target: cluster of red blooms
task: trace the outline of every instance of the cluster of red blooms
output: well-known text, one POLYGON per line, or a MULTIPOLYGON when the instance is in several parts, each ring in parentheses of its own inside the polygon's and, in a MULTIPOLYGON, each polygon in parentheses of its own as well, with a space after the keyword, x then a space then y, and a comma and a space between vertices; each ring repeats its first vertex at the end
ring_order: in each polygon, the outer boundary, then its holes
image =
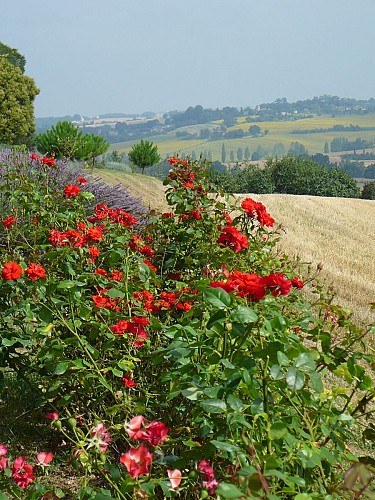
POLYGON ((184 301, 180 300, 182 294, 190 292, 190 288, 185 288, 177 292, 161 292, 158 299, 152 294, 147 290, 142 291, 138 292, 134 292, 133 297, 136 300, 142 303, 143 309, 147 312, 153 312, 153 313, 162 311, 164 309, 173 309, 181 311, 188 312, 193 306, 192 302, 184 301))
MULTIPOLYGON (((129 246, 133 251, 137 251, 144 256, 148 258, 154 257, 155 253, 154 249, 145 243, 143 239, 140 236, 132 234, 129 246)), ((148 260, 144 260, 143 264, 147 265, 150 269, 156 273, 158 269, 148 260)), ((148 235, 149 242, 152 242, 152 239, 150 235, 148 235)))
MULTIPOLYGON (((20 278, 23 274, 23 270, 21 266, 15 262, 8 262, 4 264, 2 271, 2 278, 6 280, 16 280, 20 278)), ((44 268, 39 264, 30 263, 28 267, 25 272, 31 280, 36 280, 40 278, 46 278, 46 273, 44 268)))
POLYGON ((17 218, 12 216, 8 216, 7 218, 2 220, 2 223, 6 231, 8 230, 10 226, 14 224, 16 222, 17 218))
POLYGON ((111 331, 116 335, 124 335, 125 333, 133 335, 135 339, 133 343, 133 347, 140 348, 144 345, 146 339, 148 339, 148 335, 144 327, 149 325, 149 321, 147 318, 134 316, 131 320, 120 320, 111 327, 111 331))
POLYGON ((174 170, 171 170, 168 175, 168 178, 173 181, 177 181, 183 186, 188 189, 192 190, 196 190, 201 193, 203 190, 201 183, 197 184, 193 182, 197 179, 194 173, 190 168, 188 161, 180 159, 176 157, 170 157, 168 161, 171 165, 175 166, 174 170))
MULTIPOLYGON (((25 489, 30 484, 31 484, 36 477, 35 472, 36 468, 27 463, 27 457, 17 457, 10 468, 9 463, 9 458, 6 457, 8 451, 5 445, 0 444, 0 470, 6 469, 10 469, 12 478, 20 488, 25 489)), ((49 452, 40 452, 37 456, 38 465, 44 466, 49 464, 53 459, 53 454, 49 452)))
POLYGON ((122 300, 121 298, 117 298, 116 300, 105 295, 106 289, 99 289, 98 294, 92 296, 92 300, 94 301, 96 307, 111 310, 116 312, 120 312, 121 310, 121 304, 122 300))
POLYGON ((230 247, 233 251, 237 253, 244 249, 248 248, 248 240, 246 236, 240 232, 233 226, 226 226, 222 231, 218 239, 217 238, 217 243, 222 247, 230 247))
POLYGON ((101 227, 94 227, 88 228, 85 224, 78 222, 77 227, 81 230, 68 230, 63 232, 53 229, 50 230, 50 235, 48 239, 54 247, 59 247, 68 246, 73 247, 80 248, 91 242, 100 242, 103 238, 103 233, 101 227))
MULTIPOLYGON (((140 236, 133 234, 132 233, 131 240, 129 246, 133 251, 137 251, 146 257, 150 258, 151 257, 155 255, 155 251, 148 245, 146 245, 144 241, 140 236)), ((151 243, 152 239, 150 235, 149 239, 151 243)))
POLYGON ((253 200, 249 198, 247 198, 242 202, 241 206, 244 211, 249 217, 258 221, 261 226, 273 227, 275 220, 268 214, 265 206, 261 203, 253 200))
POLYGON ((74 197, 78 195, 81 191, 80 187, 76 185, 70 184, 68 184, 64 189, 64 193, 66 197, 74 197))
MULTIPOLYGON (((135 440, 145 441, 154 447, 164 442, 168 434, 168 428, 162 422, 154 421, 147 423, 143 416, 135 416, 126 425, 126 432, 128 433, 129 437, 135 440)), ((150 466, 152 462, 153 456, 145 444, 142 443, 138 448, 132 448, 127 452, 121 455, 120 462, 125 465, 126 468, 132 478, 137 478, 139 475, 148 474, 150 466)))
POLYGON ((101 268, 97 268, 94 272, 95 275, 107 276, 107 278, 108 280, 121 282, 123 278, 124 273, 123 272, 118 270, 113 270, 108 276, 108 272, 105 270, 101 268))
POLYGON ((201 213, 199 212, 203 210, 201 208, 200 211, 196 210, 192 210, 188 212, 181 217, 182 222, 183 221, 187 219, 193 219, 200 220, 201 218, 201 213))
POLYGON ((237 296, 246 298, 251 301, 258 301, 265 297, 267 290, 271 292, 273 296, 288 295, 292 287, 303 288, 303 282, 296 277, 291 280, 287 279, 282 273, 276 274, 273 273, 267 276, 261 277, 255 274, 243 273, 239 271, 234 271, 231 273, 224 271, 226 278, 225 280, 218 282, 211 282, 211 287, 218 287, 222 288, 229 293, 236 291, 237 296))
POLYGON ((107 205, 103 204, 98 204, 95 208, 94 216, 87 219, 92 223, 102 222, 102 221, 106 220, 112 223, 120 224, 126 227, 132 227, 139 221, 129 213, 119 208, 114 209, 110 209, 107 205))
POLYGON ((199 462, 198 466, 198 470, 203 476, 204 481, 202 482, 202 486, 207 489, 209 495, 214 495, 215 491, 219 484, 217 480, 215 478, 214 472, 212 468, 208 462, 205 460, 203 460, 199 462))
POLYGON ((39 161, 41 165, 52 167, 56 165, 54 160, 53 158, 45 157, 40 157, 38 154, 34 153, 30 155, 30 159, 34 161, 39 161))

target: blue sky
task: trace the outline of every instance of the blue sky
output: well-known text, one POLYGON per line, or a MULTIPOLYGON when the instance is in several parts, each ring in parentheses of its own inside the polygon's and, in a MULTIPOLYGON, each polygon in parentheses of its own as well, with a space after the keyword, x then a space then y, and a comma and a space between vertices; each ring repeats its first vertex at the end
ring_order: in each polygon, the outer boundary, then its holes
POLYGON ((285 97, 290 101, 328 94, 363 99, 375 96, 375 71, 373 60, 375 45, 375 0, 79 0, 1 0, 0 17, 0 41, 18 49, 27 59, 26 74, 33 77, 41 91, 35 102, 36 116, 62 116, 76 113, 89 116, 112 112, 137 113, 148 111, 182 110, 200 104, 205 107, 246 106, 272 101, 279 97, 285 97))

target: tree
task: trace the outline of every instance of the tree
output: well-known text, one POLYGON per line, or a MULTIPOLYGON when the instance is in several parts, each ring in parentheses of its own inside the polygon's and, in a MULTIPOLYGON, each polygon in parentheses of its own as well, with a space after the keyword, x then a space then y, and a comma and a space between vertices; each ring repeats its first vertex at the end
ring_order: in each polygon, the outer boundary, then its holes
POLYGON ((222 147, 221 154, 222 163, 225 163, 226 157, 226 150, 225 145, 226 144, 222 143, 222 147))
POLYGON ((324 154, 328 154, 329 152, 329 146, 327 142, 326 142, 324 146, 324 154))
POLYGON ((26 61, 25 57, 19 53, 16 49, 10 47, 0 42, 0 61, 4 59, 5 59, 11 64, 16 67, 20 69, 22 73, 24 73, 26 61))
POLYGON ((281 157, 285 155, 285 148, 283 144, 281 143, 276 143, 273 148, 273 156, 276 157, 281 157))
POLYGON ((32 136, 35 130, 34 109, 34 99, 39 94, 39 90, 35 84, 34 80, 27 76, 23 75, 21 69, 13 65, 5 58, 0 58, 0 143, 12 145, 15 144, 29 144, 32 136))
POLYGON ((362 199, 364 199, 375 200, 375 181, 371 182, 369 182, 364 184, 362 192, 362 199))
POLYGON ((144 173, 144 168, 152 166, 159 162, 161 158, 158 152, 157 144, 156 146, 150 141, 142 139, 139 143, 133 145, 128 155, 131 162, 137 167, 141 168, 142 174, 144 173))
POLYGON ((256 136, 260 134, 261 130, 261 128, 260 127, 256 125, 253 125, 249 127, 249 131, 252 136, 256 136))
POLYGON ((235 159, 233 150, 231 150, 230 153, 230 161, 233 162, 235 161, 235 159))
POLYGON ((310 159, 305 157, 285 157, 279 160, 275 160, 268 163, 266 169, 270 169, 275 186, 275 193, 296 194, 320 196, 347 197, 354 198, 359 196, 360 192, 353 178, 341 169, 335 168, 328 169, 315 163, 310 159))
POLYGON ((243 151, 241 147, 240 146, 237 150, 237 157, 238 161, 242 161, 243 157, 243 151))
POLYGON ((248 146, 246 146, 244 153, 244 157, 246 161, 249 160, 251 155, 250 156, 250 151, 248 146))
POLYGON ((92 160, 94 167, 95 158, 108 150, 109 144, 104 137, 93 134, 89 134, 83 135, 81 130, 70 122, 66 121, 62 121, 53 126, 45 132, 38 135, 36 139, 36 144, 37 148, 41 153, 53 155, 56 159, 66 158, 70 160, 92 160))
POLYGON ((308 154, 308 152, 304 145, 303 144, 296 141, 297 142, 291 142, 288 152, 288 156, 294 156, 292 157, 299 156, 304 156, 308 154))

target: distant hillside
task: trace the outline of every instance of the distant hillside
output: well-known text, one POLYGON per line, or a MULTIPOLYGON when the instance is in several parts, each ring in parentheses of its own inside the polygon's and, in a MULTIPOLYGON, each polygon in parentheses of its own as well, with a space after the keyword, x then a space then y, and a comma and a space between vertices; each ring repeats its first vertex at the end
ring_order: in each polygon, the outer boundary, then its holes
MULTIPOLYGON (((320 261, 324 267, 319 276, 328 284, 332 284, 337 292, 335 302, 352 310, 356 319, 368 323, 375 320, 374 311, 370 312, 370 303, 375 301, 375 249, 373 244, 375 236, 375 201, 368 200, 272 194, 273 195, 247 195, 265 204, 270 212, 283 229, 279 245, 279 249, 291 257, 299 257, 301 261, 309 263, 314 270, 320 261)), ((164 187, 161 181, 145 175, 100 171, 100 176, 110 184, 122 183, 134 195, 142 197, 144 203, 152 209, 163 211, 169 209, 164 199, 164 187)), ((237 194, 237 199, 245 196, 237 194)))

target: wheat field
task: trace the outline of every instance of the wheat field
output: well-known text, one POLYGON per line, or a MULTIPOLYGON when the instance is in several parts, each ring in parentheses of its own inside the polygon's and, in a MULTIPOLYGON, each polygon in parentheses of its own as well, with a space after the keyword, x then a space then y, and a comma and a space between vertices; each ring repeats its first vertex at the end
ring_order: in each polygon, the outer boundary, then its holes
MULTIPOLYGON (((375 302, 375 201, 369 200, 276 194, 260 195, 236 195, 239 202, 242 197, 250 197, 265 204, 270 213, 281 226, 279 249, 291 258, 298 258, 315 268, 321 262, 323 267, 319 277, 329 286, 333 286, 336 292, 335 303, 352 310, 354 320, 367 324, 375 323, 375 310, 370 310, 370 304, 375 302)), ((141 197, 146 207, 164 212, 168 207, 164 198, 164 187, 159 180, 145 175, 103 171, 99 175, 110 184, 122 183, 133 196, 141 197)))

